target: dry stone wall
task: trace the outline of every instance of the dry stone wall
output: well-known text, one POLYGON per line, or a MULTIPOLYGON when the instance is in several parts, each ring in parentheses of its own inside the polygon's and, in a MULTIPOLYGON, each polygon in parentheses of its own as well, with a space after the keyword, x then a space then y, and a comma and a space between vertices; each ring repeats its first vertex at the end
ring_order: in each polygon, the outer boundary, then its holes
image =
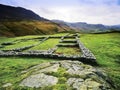
POLYGON ((38 45, 42 43, 44 43, 44 41, 50 38, 50 36, 46 37, 43 39, 42 40, 40 43, 33 45, 35 44, 26 47, 14 49, 12 50, 4 50, 0 51, 0 55, 1 57, 12 56, 23 56, 28 57, 26 56, 33 57, 39 57, 50 58, 61 59, 70 60, 68 59, 75 60, 79 60, 86 63, 96 63, 96 59, 95 57, 90 50, 85 47, 81 42, 79 38, 80 37, 79 34, 75 33, 77 34, 75 34, 71 36, 69 35, 71 34, 68 34, 64 36, 62 36, 60 40, 58 45, 55 46, 55 47, 48 50, 43 51, 39 50, 32 50, 27 52, 23 52, 21 51, 26 50, 30 48, 38 45), (80 47, 78 48, 82 51, 82 55, 73 55, 75 56, 71 55, 67 56, 63 54, 64 55, 54 54, 54 52, 60 47, 80 47), (63 42, 61 43, 65 42, 69 43, 72 42, 75 44, 69 44, 63 45, 59 43, 63 42), (64 40, 67 38, 71 38, 74 40, 64 40))

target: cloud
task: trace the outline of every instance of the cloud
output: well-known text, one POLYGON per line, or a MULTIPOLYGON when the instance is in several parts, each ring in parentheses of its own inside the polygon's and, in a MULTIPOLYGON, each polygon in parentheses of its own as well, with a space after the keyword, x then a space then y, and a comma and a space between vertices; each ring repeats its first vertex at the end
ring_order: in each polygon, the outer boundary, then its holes
POLYGON ((78 0, 81 2, 86 4, 97 5, 113 5, 117 4, 119 0, 78 0))
POLYGON ((97 24, 101 23, 104 24, 109 25, 120 24, 119 17, 120 19, 120 7, 118 6, 110 6, 112 7, 104 6, 81 6, 77 7, 79 6, 75 7, 64 7, 48 8, 50 9, 46 8, 46 10, 50 12, 50 13, 43 11, 45 10, 37 12, 38 13, 43 16, 49 19, 58 19, 70 22, 85 22, 97 24))
POLYGON ((24 7, 32 10, 41 16, 50 19, 58 19, 71 22, 85 22, 97 24, 100 23, 110 25, 116 24, 120 24, 120 0, 35 0, 37 1, 31 0, 20 0, 18 3, 18 0, 1 0, 0 2, 1 4, 1 2, 5 4, 5 3, 11 5, 24 7))

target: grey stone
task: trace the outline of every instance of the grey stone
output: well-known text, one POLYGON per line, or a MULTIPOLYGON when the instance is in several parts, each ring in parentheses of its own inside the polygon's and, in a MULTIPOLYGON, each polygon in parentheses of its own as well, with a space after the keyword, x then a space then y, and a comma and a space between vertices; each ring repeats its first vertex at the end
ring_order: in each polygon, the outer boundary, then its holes
POLYGON ((34 88, 35 87, 36 88, 43 87, 56 85, 56 84, 58 81, 59 80, 55 77, 54 76, 46 75, 42 73, 34 75, 32 75, 25 79, 20 83, 20 86, 25 86, 34 88))
POLYGON ((84 83, 87 87, 88 89, 97 90, 102 90, 99 88, 103 85, 91 79, 86 79, 84 83))
MULTIPOLYGON (((80 78, 69 78, 67 82, 68 85, 77 90, 108 90, 108 88, 107 84, 102 83, 102 84, 95 81, 90 78, 85 80, 84 80, 80 78), (101 87, 102 87, 102 88, 101 89, 101 87)), ((109 90, 111 90, 110 88, 109 90)))
POLYGON ((83 79, 79 78, 69 78, 67 82, 68 85, 71 86, 76 89, 79 90, 79 89, 82 85, 84 81, 83 79))
POLYGON ((71 61, 63 62, 65 61, 61 62, 61 67, 62 67, 66 69, 67 69, 67 73, 69 73, 71 75, 78 75, 84 78, 86 78, 88 74, 94 73, 92 72, 96 70, 92 67, 88 65, 85 65, 78 61, 71 61))
POLYGON ((11 83, 7 83, 2 86, 4 88, 12 86, 12 84, 11 83))
POLYGON ((36 72, 34 73, 42 73, 53 72, 57 72, 58 68, 59 68, 59 64, 53 64, 53 65, 43 69, 39 70, 36 72))
POLYGON ((68 69, 70 69, 71 68, 73 64, 79 65, 82 64, 81 62, 77 61, 62 61, 61 63, 61 67, 68 69))

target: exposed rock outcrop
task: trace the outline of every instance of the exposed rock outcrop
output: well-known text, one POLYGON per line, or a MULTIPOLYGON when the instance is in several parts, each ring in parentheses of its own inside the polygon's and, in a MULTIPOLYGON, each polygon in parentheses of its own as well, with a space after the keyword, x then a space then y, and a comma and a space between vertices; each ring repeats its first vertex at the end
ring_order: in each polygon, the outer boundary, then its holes
POLYGON ((26 86, 34 88, 34 87, 37 88, 42 87, 55 85, 58 81, 58 78, 54 77, 55 76, 46 75, 42 73, 38 74, 32 75, 25 79, 21 82, 20 86, 26 86))
POLYGON ((22 74, 28 73, 32 74, 31 75, 24 79, 19 85, 19 86, 26 87, 39 88, 49 86, 53 86, 53 89, 55 85, 60 84, 59 82, 62 82, 60 81, 61 79, 59 78, 64 77, 65 79, 66 80, 62 83, 73 89, 78 90, 112 90, 112 86, 107 82, 110 81, 107 75, 102 72, 99 70, 89 65, 86 65, 78 61, 56 61, 58 62, 53 62, 43 63, 39 65, 32 67, 29 69, 22 72, 22 74), (62 70, 62 71, 60 70, 61 68, 62 70))

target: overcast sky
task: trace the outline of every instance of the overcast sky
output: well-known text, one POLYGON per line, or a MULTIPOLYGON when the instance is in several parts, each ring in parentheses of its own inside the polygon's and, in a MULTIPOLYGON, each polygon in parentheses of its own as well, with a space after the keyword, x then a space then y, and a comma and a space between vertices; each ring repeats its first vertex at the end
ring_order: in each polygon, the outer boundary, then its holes
POLYGON ((15 6, 18 6, 33 10, 33 11, 41 16, 46 18, 49 19, 55 19, 62 20, 70 22, 85 22, 93 24, 100 24, 111 25, 120 24, 120 0, 0 0, 0 3, 3 4, 15 6))

